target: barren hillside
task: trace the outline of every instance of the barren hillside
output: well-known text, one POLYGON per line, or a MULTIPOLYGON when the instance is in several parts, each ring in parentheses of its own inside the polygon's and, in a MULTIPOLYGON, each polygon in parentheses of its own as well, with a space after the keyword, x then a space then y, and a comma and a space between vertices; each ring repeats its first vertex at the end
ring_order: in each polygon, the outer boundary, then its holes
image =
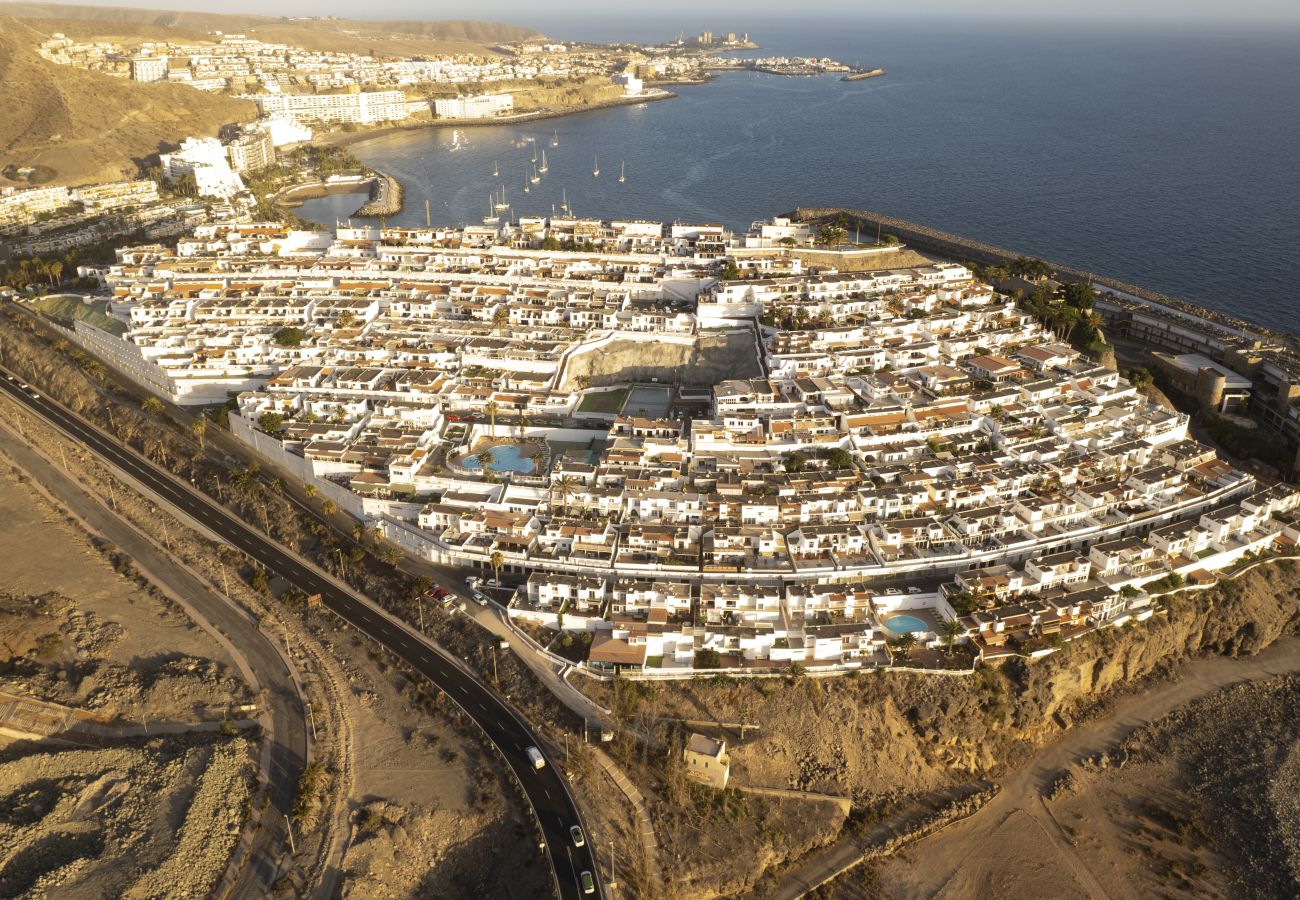
POLYGON ((136 83, 46 62, 34 51, 43 36, 18 20, 0 15, 0 133, 0 167, 10 164, 47 166, 55 171, 58 183, 83 183, 134 175, 138 161, 191 134, 215 134, 222 124, 252 118, 256 107, 250 102, 206 94, 180 85, 136 83))
POLYGON ((76 38, 115 36, 126 38, 200 40, 217 31, 242 34, 269 42, 281 42, 310 49, 398 55, 486 52, 490 44, 521 40, 536 35, 531 29, 497 23, 465 20, 447 21, 369 21, 338 19, 296 19, 277 17, 36 3, 12 3, 4 6, 6 14, 28 20, 31 26, 43 32, 61 31, 76 38))

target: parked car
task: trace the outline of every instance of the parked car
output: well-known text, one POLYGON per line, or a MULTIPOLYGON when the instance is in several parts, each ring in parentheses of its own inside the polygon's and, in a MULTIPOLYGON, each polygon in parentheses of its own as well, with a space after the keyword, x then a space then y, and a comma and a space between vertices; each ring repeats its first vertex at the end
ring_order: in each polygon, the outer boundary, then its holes
POLYGON ((884 592, 885 595, 894 596, 901 595, 902 592, 896 588, 887 588, 884 592))
POLYGON ((922 590, 918 587, 914 586, 910 586, 906 589, 908 594, 921 594, 922 590))

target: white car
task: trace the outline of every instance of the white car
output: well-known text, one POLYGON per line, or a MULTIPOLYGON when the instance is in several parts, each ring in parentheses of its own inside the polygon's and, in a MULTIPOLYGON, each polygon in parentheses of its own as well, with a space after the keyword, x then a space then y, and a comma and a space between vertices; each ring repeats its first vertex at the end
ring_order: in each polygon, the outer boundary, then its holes
POLYGON ((894 596, 901 595, 902 592, 899 589, 890 587, 892 588, 887 588, 884 592, 885 595, 894 596))
POLYGON ((921 594, 922 590, 918 587, 914 586, 910 586, 906 589, 908 594, 921 594))

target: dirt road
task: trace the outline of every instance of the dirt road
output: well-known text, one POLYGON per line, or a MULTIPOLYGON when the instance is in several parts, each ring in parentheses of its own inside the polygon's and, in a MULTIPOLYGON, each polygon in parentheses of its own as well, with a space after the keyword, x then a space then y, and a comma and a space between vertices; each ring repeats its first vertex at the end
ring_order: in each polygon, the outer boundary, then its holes
POLYGON ((1212 692, 1238 682, 1258 680, 1300 671, 1300 638, 1286 638, 1253 658, 1203 658, 1186 664, 1177 679, 1120 701, 1106 717, 1072 728, 1061 739, 1042 749, 1029 764, 1004 779, 1002 791, 976 814, 916 844, 884 865, 879 876, 882 896, 950 898, 1005 895, 1051 884, 1054 897, 1094 897, 1124 896, 1103 888, 1092 868, 1095 862, 1080 855, 1044 803, 1043 794, 1069 766, 1119 743, 1134 730, 1212 692))

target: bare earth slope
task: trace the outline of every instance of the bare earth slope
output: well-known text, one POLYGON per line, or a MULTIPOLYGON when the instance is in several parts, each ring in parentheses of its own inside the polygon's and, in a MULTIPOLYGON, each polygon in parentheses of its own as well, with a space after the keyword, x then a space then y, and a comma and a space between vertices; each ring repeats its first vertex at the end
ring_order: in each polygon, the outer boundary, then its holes
POLYGON ((189 135, 214 134, 225 123, 251 119, 256 107, 250 102, 212 95, 180 85, 141 84, 55 64, 40 58, 35 51, 43 36, 14 18, 0 17, 0 164, 45 165, 56 171, 56 182, 76 184, 134 175, 136 162, 189 135))

